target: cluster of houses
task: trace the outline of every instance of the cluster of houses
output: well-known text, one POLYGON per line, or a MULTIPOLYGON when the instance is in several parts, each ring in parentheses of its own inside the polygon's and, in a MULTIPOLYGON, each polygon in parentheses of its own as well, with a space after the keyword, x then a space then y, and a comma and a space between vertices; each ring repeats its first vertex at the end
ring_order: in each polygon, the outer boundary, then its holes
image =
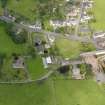
POLYGON ((44 67, 45 68, 47 69, 49 66, 49 65, 53 64, 53 59, 52 61, 53 57, 49 54, 49 50, 50 46, 47 42, 43 42, 41 38, 38 36, 36 38, 35 36, 34 45, 35 49, 36 49, 38 54, 42 55, 42 57, 41 55, 44 67), (44 55, 45 55, 45 56, 44 57, 44 55))
MULTIPOLYGON (((79 5, 83 7, 79 7, 81 8, 74 6, 72 6, 68 12, 66 16, 66 19, 64 20, 50 20, 50 25, 54 27, 55 28, 63 27, 68 26, 74 26, 78 25, 79 20, 78 19, 80 15, 80 23, 88 22, 89 20, 93 19, 93 16, 89 16, 87 12, 88 9, 92 8, 94 2, 89 0, 84 0, 80 3, 83 3, 79 5)), ((37 50, 38 54, 42 55, 41 57, 42 57, 42 61, 45 69, 46 69, 50 66, 49 65, 53 64, 53 60, 54 60, 52 55, 48 54, 48 51, 50 47, 51 49, 51 45, 54 43, 55 39, 54 35, 50 36, 52 35, 47 35, 47 41, 49 42, 45 42, 43 45, 41 38, 39 37, 35 37, 34 44, 35 49, 37 50), (45 53, 45 56, 42 56, 44 55, 45 53)), ((98 33, 94 33, 93 38, 94 41, 96 46, 97 46, 97 49, 105 49, 105 32, 96 32, 98 33)), ((42 25, 40 21, 36 21, 38 22, 35 22, 35 24, 27 24, 23 22, 18 23, 23 27, 28 28, 28 30, 32 31, 33 32, 40 32, 42 29, 42 25)), ((25 67, 24 61, 23 57, 19 56, 14 56, 12 64, 12 67, 15 69, 24 69, 25 67)), ((72 73, 72 77, 76 79, 84 79, 84 75, 81 75, 80 70, 81 69, 76 66, 78 65, 73 65, 72 73)), ((16 21, 16 17, 15 17, 12 15, 11 15, 7 13, 9 12, 5 11, 3 16, 0 16, 0 19, 5 21, 8 22, 14 22, 16 21)), ((87 32, 85 33, 89 32, 89 31, 88 27, 80 27, 80 31, 83 32, 87 32)), ((17 34, 22 31, 20 30, 18 30, 17 34)))
POLYGON ((40 21, 36 21, 35 24, 28 24, 21 22, 20 24, 29 29, 30 31, 35 32, 40 32, 42 29, 42 25, 40 21))
POLYGON ((78 22, 77 19, 73 18, 72 18, 68 20, 50 20, 50 25, 57 28, 58 27, 73 26, 76 26, 78 22))
POLYGON ((54 27, 55 28, 59 27, 57 28, 61 27, 70 26, 76 26, 78 23, 78 17, 81 16, 80 19, 81 17, 80 22, 81 23, 87 22, 92 19, 93 19, 93 16, 89 16, 87 13, 87 9, 93 8, 92 7, 94 2, 89 0, 83 0, 82 5, 80 3, 80 8, 75 6, 72 6, 66 15, 66 19, 64 20, 50 20, 50 25, 54 27))
MULTIPOLYGON (((42 29, 42 25, 40 21, 37 21, 33 24, 27 24, 22 21, 21 21, 17 24, 21 26, 21 28, 24 28, 30 30, 28 31, 36 32, 40 32, 42 29)), ((3 14, 4 15, 0 16, 0 20, 2 20, 8 23, 15 22, 16 22, 17 19, 15 15, 11 15, 11 13, 7 10, 5 9, 3 14)))

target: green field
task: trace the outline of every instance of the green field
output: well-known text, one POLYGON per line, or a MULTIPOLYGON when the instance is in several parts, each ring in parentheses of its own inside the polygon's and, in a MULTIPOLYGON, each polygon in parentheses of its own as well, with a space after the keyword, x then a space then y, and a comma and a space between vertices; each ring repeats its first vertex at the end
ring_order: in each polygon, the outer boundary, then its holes
POLYGON ((46 82, 46 83, 38 85, 34 83, 33 84, 21 85, 5 85, 1 84, 0 87, 0 98, 1 96, 0 101, 0 105, 54 105, 53 102, 53 100, 51 88, 48 82, 46 82))
POLYGON ((94 0, 95 2, 93 9, 93 13, 95 14, 96 22, 97 23, 93 23, 92 26, 95 30, 105 30, 105 8, 104 3, 105 5, 105 0, 94 0))
POLYGON ((72 41, 73 40, 64 39, 64 37, 60 37, 62 38, 58 38, 56 41, 56 46, 58 47, 60 54, 64 57, 74 59, 72 58, 77 58, 79 56, 80 52, 80 47, 81 49, 80 42, 72 41))
POLYGON ((47 73, 47 70, 43 68, 42 59, 41 57, 36 57, 35 59, 31 59, 27 60, 28 67, 30 75, 32 79, 37 79, 45 74, 46 71, 47 73))
POLYGON ((24 53, 26 48, 24 44, 20 45, 15 44, 7 34, 6 35, 5 29, 5 25, 2 23, 0 23, 0 52, 2 53, 6 53, 7 55, 11 55, 11 54, 16 52, 19 53, 24 53))
POLYGON ((104 102, 105 96, 105 91, 103 87, 99 85, 98 86, 95 82, 88 80, 81 81, 67 80, 56 80, 53 82, 50 80, 47 81, 41 84, 36 84, 18 85, 5 85, 1 84, 0 87, 0 105, 105 105, 105 100, 104 102))
POLYGON ((32 0, 18 0, 20 1, 14 0, 9 0, 8 5, 7 7, 11 10, 13 10, 17 13, 18 13, 32 20, 34 20, 35 13, 31 11, 33 11, 35 9, 36 1, 32 0))
POLYGON ((56 95, 57 105, 105 105, 104 96, 105 98, 105 92, 102 87, 98 85, 94 82, 89 80, 83 81, 78 81, 70 80, 72 81, 68 80, 66 81, 64 80, 57 80, 59 81, 55 81, 55 87, 56 95))

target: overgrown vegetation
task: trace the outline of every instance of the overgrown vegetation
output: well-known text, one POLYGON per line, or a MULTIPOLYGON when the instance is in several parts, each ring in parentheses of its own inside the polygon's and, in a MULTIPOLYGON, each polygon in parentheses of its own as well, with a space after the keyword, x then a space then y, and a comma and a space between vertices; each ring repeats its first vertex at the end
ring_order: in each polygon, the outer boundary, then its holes
POLYGON ((26 43, 28 35, 27 31, 23 29, 20 29, 19 27, 19 29, 12 24, 6 24, 6 31, 7 33, 15 43, 20 44, 26 43))
POLYGON ((0 0, 0 1, 2 8, 5 8, 7 5, 8 0, 0 0))

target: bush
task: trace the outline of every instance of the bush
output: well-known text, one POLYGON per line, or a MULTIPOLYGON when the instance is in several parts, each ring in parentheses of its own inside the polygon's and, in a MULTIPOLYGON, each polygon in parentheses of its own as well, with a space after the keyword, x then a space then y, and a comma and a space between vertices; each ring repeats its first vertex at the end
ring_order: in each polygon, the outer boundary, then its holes
POLYGON ((4 58, 7 56, 3 53, 0 53, 0 78, 2 74, 2 69, 4 61, 4 58))
POLYGON ((81 51, 85 52, 89 52, 90 51, 96 50, 95 46, 91 43, 82 43, 81 46, 81 51))
POLYGON ((7 1, 9 0, 1 0, 1 4, 2 8, 5 8, 7 4, 7 1))
POLYGON ((9 36, 11 37, 12 40, 13 40, 13 42, 15 42, 16 44, 23 44, 23 43, 26 43, 28 37, 28 34, 26 30, 21 30, 21 32, 18 33, 18 30, 16 28, 14 28, 14 26, 12 24, 9 24, 9 25, 8 24, 6 30, 9 36), (18 33, 18 34, 17 33, 18 33))
POLYGON ((28 55, 32 57, 33 58, 37 57, 36 56, 36 52, 34 47, 30 46, 28 46, 28 55))

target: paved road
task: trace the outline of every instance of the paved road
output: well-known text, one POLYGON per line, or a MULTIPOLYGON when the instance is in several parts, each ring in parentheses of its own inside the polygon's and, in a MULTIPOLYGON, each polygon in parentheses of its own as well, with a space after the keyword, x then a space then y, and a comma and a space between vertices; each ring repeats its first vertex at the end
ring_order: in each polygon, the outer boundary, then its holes
POLYGON ((26 29, 27 31, 32 32, 36 32, 36 30, 29 27, 28 26, 28 25, 17 23, 13 21, 11 21, 13 20, 5 16, 0 16, 0 20, 4 21, 8 23, 12 23, 16 26, 20 28, 26 29))
MULTIPOLYGON (((30 32, 37 32, 35 30, 25 25, 14 22, 9 18, 4 16, 0 16, 0 19, 8 23, 12 23, 18 27, 25 29, 30 32)), ((82 37, 74 35, 66 34, 65 33, 65 38, 72 40, 84 42, 92 42, 93 44, 93 40, 89 39, 89 37, 82 37)), ((43 30, 39 31, 42 32, 46 35, 48 36, 48 35, 56 37, 61 36, 61 34, 59 33, 51 32, 43 30)))
POLYGON ((61 61, 62 65, 74 65, 86 63, 84 61, 80 60, 63 60, 61 61))

